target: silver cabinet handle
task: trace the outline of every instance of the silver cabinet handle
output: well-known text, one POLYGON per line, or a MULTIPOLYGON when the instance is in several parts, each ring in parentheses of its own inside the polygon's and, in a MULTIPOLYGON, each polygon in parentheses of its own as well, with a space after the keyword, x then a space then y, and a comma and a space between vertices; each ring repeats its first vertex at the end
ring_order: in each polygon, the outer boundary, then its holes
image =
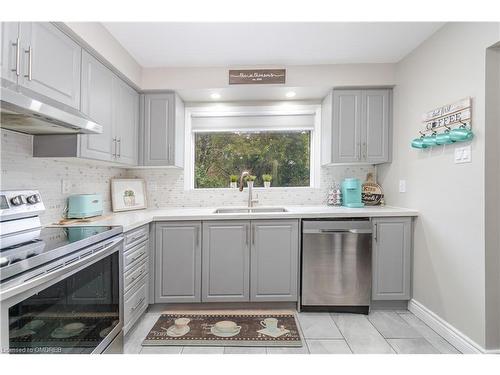
POLYGON ((197 228, 196 231, 196 246, 199 246, 200 242, 200 234, 201 228, 197 228))
POLYGON ((247 246, 249 243, 249 227, 247 224, 245 227, 245 240, 247 246))
POLYGON ((377 241, 378 235, 378 225, 376 222, 374 225, 374 241, 377 241))
POLYGON ((366 160, 367 158, 367 144, 365 141, 363 144, 363 159, 366 160))
POLYGON ((134 311, 141 306, 145 299, 145 297, 142 297, 137 304, 137 305, 131 308, 131 311, 134 311))
POLYGON ((168 156, 167 154, 168 158, 169 163, 170 162, 172 158, 171 157, 171 144, 169 143, 167 147, 168 148, 167 150, 168 156))
POLYGON ((251 235, 252 245, 255 245, 255 226, 256 225, 252 224, 252 233, 251 235))
POLYGON ((24 52, 28 54, 28 72, 24 77, 28 78, 29 81, 33 80, 32 79, 32 47, 30 46, 27 48, 29 49, 24 52))
POLYGON ((11 45, 16 47, 16 64, 14 69, 11 69, 12 72, 13 70, 16 74, 16 76, 19 76, 20 74, 20 43, 19 38, 17 38, 15 43, 11 43, 13 44, 11 45))
POLYGON ((141 256, 145 254, 145 252, 142 252, 136 256, 132 258, 131 262, 129 264, 135 261, 141 257, 141 256))
POLYGON ((113 138, 112 140, 113 144, 112 148, 113 146, 113 149, 112 156, 115 157, 116 157, 116 138, 113 138))
POLYGON ((117 157, 120 158, 121 156, 121 138, 118 138, 117 142, 118 144, 118 153, 117 157))

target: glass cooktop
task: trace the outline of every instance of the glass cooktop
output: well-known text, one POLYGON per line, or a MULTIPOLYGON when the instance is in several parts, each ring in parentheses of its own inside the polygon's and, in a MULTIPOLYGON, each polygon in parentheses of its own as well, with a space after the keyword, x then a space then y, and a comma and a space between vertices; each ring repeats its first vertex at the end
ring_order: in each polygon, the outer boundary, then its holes
MULTIPOLYGON (((68 254, 106 239, 121 232, 121 228, 108 226, 77 226, 73 227, 45 227, 19 233, 1 238, 0 255, 1 279, 3 280, 7 277, 13 276, 12 272, 7 272, 8 269, 14 267, 21 270, 26 271, 68 254)), ((13 272, 16 274, 20 272, 13 272)))

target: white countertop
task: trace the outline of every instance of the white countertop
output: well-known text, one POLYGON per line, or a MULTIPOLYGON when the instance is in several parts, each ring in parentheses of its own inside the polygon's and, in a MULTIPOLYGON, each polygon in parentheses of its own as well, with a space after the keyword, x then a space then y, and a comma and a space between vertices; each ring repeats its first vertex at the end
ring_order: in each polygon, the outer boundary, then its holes
MULTIPOLYGON (((84 225, 93 226, 122 226, 124 233, 138 227, 155 221, 220 220, 276 219, 299 218, 303 219, 312 218, 334 218, 357 217, 387 217, 418 216, 418 211, 404 208, 386 206, 355 208, 335 207, 319 205, 317 206, 279 206, 285 208, 288 212, 244 213, 231 213, 217 214, 213 212, 220 207, 181 208, 151 209, 118 213, 114 213, 100 220, 93 221, 88 223, 76 223, 71 225, 80 226, 84 225)), ((227 206, 219 208, 244 208, 238 207, 227 206)))

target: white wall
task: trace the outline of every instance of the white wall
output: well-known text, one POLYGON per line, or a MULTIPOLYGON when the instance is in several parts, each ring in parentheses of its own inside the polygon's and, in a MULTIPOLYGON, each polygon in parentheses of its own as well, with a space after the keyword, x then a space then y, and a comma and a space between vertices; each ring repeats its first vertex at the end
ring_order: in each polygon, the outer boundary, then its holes
POLYGON ((486 348, 500 348, 500 229, 500 112, 500 47, 488 49, 486 57, 486 134, 485 194, 486 206, 485 216, 486 252, 486 262, 485 266, 486 278, 486 348))
POLYGON ((421 214, 415 225, 413 276, 413 298, 442 318, 483 347, 485 343, 485 200, 484 194, 485 162, 485 49, 498 41, 499 23, 451 23, 446 25, 417 48, 397 65, 397 85, 394 92, 394 136, 392 164, 378 167, 378 177, 385 190, 388 204, 416 208, 421 214), (475 137, 472 143, 472 162, 467 164, 454 164, 453 158, 454 146, 444 146, 422 151, 410 148, 410 143, 421 128, 421 115, 427 111, 468 96, 473 97, 473 124, 475 137), (407 193, 398 193, 398 182, 401 178, 407 181, 407 193))
MULTIPOLYGON (((384 86, 395 84, 395 64, 339 64, 337 65, 291 66, 286 67, 287 72, 286 87, 326 87, 355 85, 384 86)), ((224 67, 202 68, 181 68, 144 68, 142 72, 142 88, 146 90, 151 89, 170 89, 174 90, 189 89, 221 88, 228 87, 228 68, 224 67)), ((273 68, 267 66, 264 68, 273 68)))
POLYGON ((142 68, 135 60, 100 22, 66 22, 65 25, 80 38, 94 49, 105 59, 111 64, 134 84, 140 88, 141 84, 142 68))

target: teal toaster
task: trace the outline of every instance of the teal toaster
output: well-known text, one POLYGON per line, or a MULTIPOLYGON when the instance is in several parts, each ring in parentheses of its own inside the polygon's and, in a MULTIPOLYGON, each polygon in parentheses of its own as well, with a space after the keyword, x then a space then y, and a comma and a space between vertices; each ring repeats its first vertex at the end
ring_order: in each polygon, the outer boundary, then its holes
POLYGON ((85 218, 97 216, 102 215, 103 211, 103 205, 102 196, 99 194, 79 194, 75 195, 68 196, 68 209, 67 218, 85 218))

